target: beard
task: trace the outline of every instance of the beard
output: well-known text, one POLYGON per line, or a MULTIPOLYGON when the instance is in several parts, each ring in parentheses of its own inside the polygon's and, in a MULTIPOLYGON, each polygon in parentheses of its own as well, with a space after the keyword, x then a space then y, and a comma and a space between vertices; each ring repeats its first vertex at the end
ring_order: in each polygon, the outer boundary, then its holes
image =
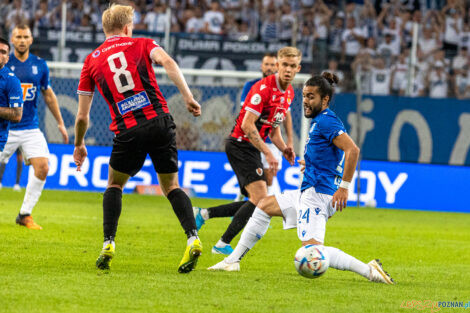
POLYGON ((315 118, 322 110, 322 108, 320 107, 314 107, 308 106, 310 112, 311 113, 307 114, 304 107, 304 116, 307 118, 315 118))

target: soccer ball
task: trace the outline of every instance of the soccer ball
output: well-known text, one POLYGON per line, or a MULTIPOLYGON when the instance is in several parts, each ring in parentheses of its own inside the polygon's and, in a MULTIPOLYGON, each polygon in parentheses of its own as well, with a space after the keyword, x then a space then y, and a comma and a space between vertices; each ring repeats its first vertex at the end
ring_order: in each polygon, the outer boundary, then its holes
POLYGON ((307 278, 317 278, 325 273, 329 266, 329 257, 326 252, 323 245, 308 245, 304 246, 297 250, 295 257, 295 266, 298 273, 303 276, 307 278))

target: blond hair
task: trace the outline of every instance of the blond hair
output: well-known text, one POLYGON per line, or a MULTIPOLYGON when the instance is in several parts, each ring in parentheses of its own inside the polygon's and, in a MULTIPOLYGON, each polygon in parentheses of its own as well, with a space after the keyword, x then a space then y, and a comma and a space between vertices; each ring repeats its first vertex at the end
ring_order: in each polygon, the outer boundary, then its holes
POLYGON ((300 50, 294 47, 288 46, 286 47, 284 47, 279 50, 278 49, 277 55, 278 59, 282 58, 283 57, 299 57, 300 60, 302 56, 302 55, 300 50))
POLYGON ((127 25, 133 22, 134 12, 134 8, 126 5, 112 4, 109 8, 104 11, 102 15, 102 23, 103 29, 105 33, 110 33, 121 30, 127 25))

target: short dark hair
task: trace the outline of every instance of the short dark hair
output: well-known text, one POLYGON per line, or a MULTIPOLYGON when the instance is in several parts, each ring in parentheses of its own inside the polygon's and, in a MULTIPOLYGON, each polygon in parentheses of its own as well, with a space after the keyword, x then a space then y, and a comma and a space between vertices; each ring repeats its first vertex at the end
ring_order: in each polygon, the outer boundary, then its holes
POLYGON ((11 48, 10 45, 9 41, 5 39, 2 37, 0 37, 0 44, 4 44, 8 46, 8 52, 9 52, 11 48))
POLYGON ((268 52, 263 55, 263 60, 264 58, 265 57, 272 57, 277 58, 277 53, 273 52, 268 52))
POLYGON ((327 96, 329 96, 329 103, 331 100, 333 95, 334 87, 333 89, 333 84, 338 84, 339 80, 339 78, 334 74, 329 72, 325 72, 321 75, 317 75, 310 78, 305 84, 305 86, 307 86, 318 87, 318 91, 322 99, 327 96))

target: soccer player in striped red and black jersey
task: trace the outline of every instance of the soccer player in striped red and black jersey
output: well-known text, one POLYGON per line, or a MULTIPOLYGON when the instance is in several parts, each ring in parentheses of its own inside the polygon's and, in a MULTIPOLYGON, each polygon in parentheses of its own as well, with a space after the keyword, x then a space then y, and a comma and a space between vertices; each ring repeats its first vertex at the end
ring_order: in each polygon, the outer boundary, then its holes
POLYGON ((229 162, 236 175, 242 193, 250 198, 245 202, 236 202, 206 209, 195 208, 195 214, 197 221, 197 226, 201 227, 208 218, 217 217, 233 216, 233 220, 221 238, 212 249, 212 253, 230 254, 232 250, 230 243, 246 224, 253 213, 259 201, 267 196, 267 185, 263 170, 260 153, 264 154, 270 169, 276 172, 278 161, 265 143, 266 138, 269 137, 290 164, 294 165, 295 155, 292 147, 286 145, 282 137, 279 126, 284 120, 290 105, 294 98, 294 92, 291 83, 300 69, 301 55, 300 51, 293 47, 284 47, 278 51, 277 67, 278 73, 262 79, 253 85, 245 100, 236 122, 235 126, 226 142, 225 149, 229 162))
POLYGON ((201 107, 195 100, 177 64, 155 41, 147 38, 132 38, 134 9, 130 6, 112 4, 103 14, 102 18, 106 41, 86 58, 82 71, 78 88, 79 104, 75 127, 75 141, 74 160, 79 171, 87 155, 84 138, 88 126, 89 114, 95 86, 108 104, 112 120, 110 128, 115 134, 112 153, 110 159, 108 185, 103 198, 103 214, 104 244, 96 265, 100 269, 109 269, 115 250, 114 240, 121 211, 122 189, 130 177, 135 175, 142 168, 147 154, 151 158, 163 192, 169 200, 188 238, 187 248, 178 268, 179 273, 189 273, 195 266, 202 251, 202 245, 198 237, 190 199, 180 188, 178 182, 178 163, 174 124, 165 100, 157 84, 152 63, 161 64, 170 78, 178 88, 182 95, 189 112, 196 116, 201 114, 201 107))

